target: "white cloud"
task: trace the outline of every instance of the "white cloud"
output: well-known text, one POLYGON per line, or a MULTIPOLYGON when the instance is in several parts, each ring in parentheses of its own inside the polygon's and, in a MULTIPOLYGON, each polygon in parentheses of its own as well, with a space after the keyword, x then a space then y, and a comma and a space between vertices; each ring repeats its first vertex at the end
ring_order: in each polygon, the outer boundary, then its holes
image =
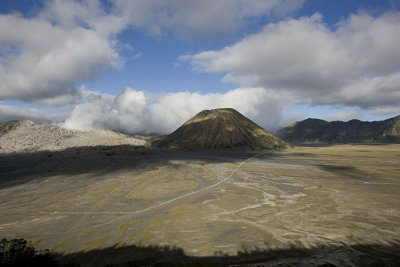
POLYGON ((396 106, 400 103, 400 68, 399 71, 391 74, 384 75, 377 77, 361 77, 354 81, 350 81, 336 92, 336 99, 330 100, 326 98, 325 103, 337 102, 339 100, 349 105, 357 106, 366 108, 371 107, 396 106))
POLYGON ((292 98, 299 102, 315 104, 336 104, 355 105, 363 107, 400 104, 400 55, 398 48, 400 41, 400 13, 387 13, 375 18, 367 14, 353 14, 346 20, 340 22, 334 31, 325 26, 320 14, 298 19, 292 19, 265 26, 263 30, 258 33, 243 38, 240 42, 217 51, 207 51, 192 55, 187 55, 180 57, 180 61, 190 61, 195 69, 207 72, 225 72, 224 81, 237 83, 242 86, 260 86, 266 88, 277 88, 281 91, 292 93, 292 98))
POLYGON ((44 110, 36 108, 23 108, 7 105, 0 102, 0 121, 19 120, 31 120, 37 122, 41 122, 56 123, 64 121, 67 118, 68 114, 66 111, 58 110, 44 110))
POLYGON ((15 98, 23 101, 48 104, 61 104, 76 103, 81 97, 79 90, 74 84, 79 81, 93 78, 96 73, 105 69, 118 67, 122 62, 115 48, 116 42, 113 35, 121 31, 125 24, 122 19, 117 16, 104 14, 99 1, 70 1, 56 0, 47 3, 46 8, 40 13, 33 17, 25 18, 18 14, 0 15, 0 99, 15 98))
POLYGON ((157 35, 172 33, 184 38, 208 35, 220 36, 220 34, 230 34, 235 32, 243 26, 256 19, 266 16, 274 15, 283 16, 299 9, 306 0, 271 0, 267 1, 263 0, 203 0, 199 1, 177 0, 162 1, 154 0, 115 0, 116 6, 124 16, 128 18, 130 24, 137 28, 143 28, 152 34, 157 35))
POLYGON ((184 92, 172 93, 158 96, 153 102, 149 102, 144 93, 130 88, 126 88, 123 93, 116 96, 94 93, 88 95, 85 102, 76 106, 63 125, 68 128, 87 130, 92 129, 112 129, 129 133, 169 133, 174 130, 187 120, 202 110, 207 109, 229 107, 234 108, 255 121, 264 127, 271 130, 277 127, 282 118, 282 110, 285 106, 286 102, 282 96, 276 95, 261 88, 240 88, 224 93, 203 94, 184 92))
POLYGON ((393 107, 377 108, 373 109, 372 112, 375 115, 383 116, 387 117, 394 116, 398 116, 400 113, 400 107, 396 106, 398 107, 393 107))
POLYGON ((151 115, 151 121, 154 122, 150 126, 155 132, 158 126, 165 132, 169 132, 175 129, 188 119, 204 109, 223 108, 233 108, 252 119, 267 129, 275 129, 282 118, 282 110, 286 103, 286 99, 281 95, 277 95, 261 88, 239 88, 225 93, 215 93, 203 94, 186 92, 174 93, 168 94, 162 97, 155 103, 149 106, 149 111, 151 115))
POLYGON ((112 129, 124 132, 133 132, 137 130, 142 130, 142 120, 144 108, 146 104, 146 100, 143 91, 136 91, 130 88, 126 88, 120 95, 116 96, 105 94, 91 93, 85 97, 86 102, 78 105, 74 109, 63 125, 64 127, 84 130, 99 129, 112 129))
MULTIPOLYGON (((197 1, 175 0, 168 1, 146 0, 127 1, 123 0, 104 2, 100 0, 53 0, 44 2, 44 8, 32 16, 24 17, 17 13, 0 15, 0 99, 14 98, 27 102, 49 105, 60 105, 78 103, 83 96, 75 83, 94 78, 102 70, 121 67, 123 60, 116 49, 125 45, 118 43, 117 35, 130 24, 135 28, 143 28, 158 34, 173 33, 185 37, 206 34, 232 33, 252 19, 271 14, 286 14, 299 9, 305 0, 247 0, 197 1)), ((132 56, 137 59, 141 53, 132 56)))

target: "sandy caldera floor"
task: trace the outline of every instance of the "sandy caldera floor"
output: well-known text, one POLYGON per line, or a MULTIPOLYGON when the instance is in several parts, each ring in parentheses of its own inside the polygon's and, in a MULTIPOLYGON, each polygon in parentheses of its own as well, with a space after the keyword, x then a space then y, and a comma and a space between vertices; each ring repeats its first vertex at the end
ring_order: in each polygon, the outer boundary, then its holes
POLYGON ((233 255, 240 251, 262 248, 279 248, 291 245, 309 246, 323 244, 387 244, 400 239, 400 145, 337 145, 321 147, 295 147, 283 152, 273 152, 260 155, 242 164, 231 177, 222 183, 216 184, 228 177, 243 161, 257 154, 241 153, 174 152, 145 150, 141 151, 128 147, 75 149, 71 151, 7 156, 0 157, 0 174, 2 183, 0 189, 0 236, 9 238, 20 237, 30 240, 38 247, 64 253, 108 247, 116 244, 167 245, 180 247, 189 255, 201 256, 213 255, 217 252, 233 255), (186 197, 178 198, 191 192, 196 192, 186 197))

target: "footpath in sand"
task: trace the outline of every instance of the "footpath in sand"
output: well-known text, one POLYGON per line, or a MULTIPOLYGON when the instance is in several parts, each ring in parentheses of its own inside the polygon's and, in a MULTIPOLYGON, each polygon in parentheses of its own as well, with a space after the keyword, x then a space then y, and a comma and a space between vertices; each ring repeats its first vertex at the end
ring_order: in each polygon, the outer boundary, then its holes
POLYGON ((212 255, 216 252, 235 254, 239 251, 264 247, 281 248, 291 244, 308 246, 322 244, 386 244, 400 239, 400 200, 397 195, 400 190, 400 145, 339 145, 323 147, 297 147, 284 152, 267 153, 243 162, 256 154, 249 153, 161 152, 147 150, 139 151, 125 146, 115 150, 116 154, 108 155, 109 150, 101 150, 85 151, 67 159, 57 152, 33 169, 25 169, 23 164, 18 172, 2 169, 2 173, 29 176, 29 180, 19 184, 4 186, 0 189, 0 209, 3 215, 0 220, 0 234, 5 237, 22 237, 35 241, 38 247, 47 248, 60 252, 67 252, 107 247, 117 244, 168 245, 181 247, 187 254, 199 256, 212 255), (45 171, 48 166, 56 166, 60 158, 64 160, 58 171, 50 172, 45 171), (80 163, 86 160, 90 167, 80 163))

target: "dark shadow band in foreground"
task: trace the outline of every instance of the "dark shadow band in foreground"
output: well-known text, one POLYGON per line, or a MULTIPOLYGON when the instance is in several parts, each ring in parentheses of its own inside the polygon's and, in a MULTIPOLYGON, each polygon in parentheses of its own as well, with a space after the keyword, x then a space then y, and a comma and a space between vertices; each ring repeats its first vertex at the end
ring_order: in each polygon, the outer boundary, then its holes
POLYGON ((49 252, 34 253, 30 252, 29 247, 22 244, 21 238, 16 251, 9 247, 7 253, 0 251, 0 266, 122 266, 400 266, 400 240, 386 244, 361 244, 349 245, 345 244, 335 245, 319 245, 308 247, 294 245, 281 249, 262 249, 254 248, 241 250, 235 256, 225 255, 221 252, 215 252, 214 256, 198 257, 186 255, 181 248, 165 246, 143 246, 139 245, 121 246, 115 246, 107 248, 66 254, 65 255, 49 252))

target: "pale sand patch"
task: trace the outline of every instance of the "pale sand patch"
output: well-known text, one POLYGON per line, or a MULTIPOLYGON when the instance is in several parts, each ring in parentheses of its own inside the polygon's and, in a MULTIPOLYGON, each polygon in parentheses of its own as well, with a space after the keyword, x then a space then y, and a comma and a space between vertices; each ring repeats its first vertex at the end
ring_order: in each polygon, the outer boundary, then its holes
POLYGON ((150 187, 144 186, 140 186, 128 193, 125 197, 129 199, 144 199, 146 200, 158 198, 163 198, 174 195, 176 193, 195 189, 199 184, 195 181, 188 181, 182 180, 184 181, 162 182, 155 184, 150 187))

